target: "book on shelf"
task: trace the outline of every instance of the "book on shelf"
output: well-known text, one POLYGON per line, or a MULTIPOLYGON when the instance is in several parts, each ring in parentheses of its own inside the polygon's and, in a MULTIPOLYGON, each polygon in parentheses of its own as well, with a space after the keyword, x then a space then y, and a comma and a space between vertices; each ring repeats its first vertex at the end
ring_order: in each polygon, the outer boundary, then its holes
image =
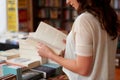
POLYGON ((0 54, 0 59, 5 60, 11 59, 14 58, 19 57, 19 51, 16 49, 9 49, 11 50, 1 51, 0 54))
POLYGON ((52 9, 50 12, 50 18, 53 19, 58 19, 58 11, 56 9, 52 9))
POLYGON ((19 58, 15 58, 7 60, 5 61, 9 64, 18 65, 18 66, 25 67, 28 69, 30 69, 36 67, 40 65, 40 61, 38 60, 33 60, 28 58, 24 58, 18 57, 19 58))
POLYGON ((62 2, 62 0, 39 0, 38 4, 40 7, 44 6, 49 7, 55 6, 53 7, 60 7, 62 2))
POLYGON ((38 5, 40 6, 44 6, 45 4, 45 0, 38 0, 38 5))
POLYGON ((65 43, 62 41, 65 40, 67 35, 61 31, 46 23, 41 21, 36 31, 35 31, 34 35, 30 36, 27 36, 29 37, 25 40, 29 43, 31 43, 31 45, 36 46, 37 46, 39 42, 41 42, 45 44, 50 48, 57 54, 59 55, 65 48, 65 43))

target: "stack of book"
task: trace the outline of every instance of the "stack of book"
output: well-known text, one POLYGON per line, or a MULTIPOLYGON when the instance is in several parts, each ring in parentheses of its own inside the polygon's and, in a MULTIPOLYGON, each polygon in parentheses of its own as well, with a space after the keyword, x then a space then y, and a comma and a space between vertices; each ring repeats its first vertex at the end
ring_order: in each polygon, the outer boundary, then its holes
MULTIPOLYGON (((9 74, 13 74, 16 75, 17 80, 22 80, 22 75, 21 77, 22 73, 22 68, 19 66, 17 66, 13 65, 15 66, 11 65, 3 65, 2 68, 3 72, 3 76, 5 76, 9 74)), ((15 78, 15 80, 16 80, 16 79, 15 78)))
POLYGON ((56 76, 62 73, 62 67, 60 65, 52 63, 47 63, 42 65, 31 69, 33 71, 35 71, 43 73, 43 78, 48 79, 50 77, 56 76))
POLYGON ((8 64, 11 64, 24 67, 24 69, 30 69, 36 67, 40 65, 40 61, 38 60, 34 60, 27 58, 23 58, 20 57, 16 58, 10 59, 6 61, 8 64))
POLYGON ((3 74, 3 76, 5 76, 9 74, 13 74, 16 75, 17 80, 39 80, 40 78, 40 80, 44 79, 48 79, 48 78, 57 76, 61 74, 62 74, 62 67, 60 65, 51 63, 46 63, 46 64, 38 66, 39 67, 35 67, 30 69, 24 69, 24 67, 15 65, 7 64, 3 65, 2 68, 3 72, 2 70, 3 74))
MULTIPOLYGON (((38 28, 35 32, 28 36, 28 38, 24 40, 19 40, 19 56, 15 56, 15 54, 14 54, 13 53, 11 58, 8 58, 6 59, 7 65, 2 65, 3 75, 13 74, 16 75, 17 80, 38 80, 38 78, 42 78, 46 78, 46 79, 52 76, 54 76, 60 74, 62 70, 61 71, 61 66, 57 64, 51 63, 46 59, 40 56, 39 55, 37 51, 36 45, 37 46, 39 42, 41 42, 45 44, 52 49, 55 53, 55 54, 60 55, 61 52, 65 49, 65 45, 63 41, 64 40, 66 39, 66 34, 65 34, 62 32, 43 22, 41 22, 38 27, 38 28), (34 77, 31 76, 36 76, 36 78, 34 77), (29 79, 27 78, 31 78, 32 79, 29 79), (30 69, 29 71, 27 70, 30 69), (13 58, 13 54, 14 56, 13 58), (28 76, 29 74, 29 77, 28 76), (38 76, 39 74, 39 77, 38 76)), ((9 53, 7 56, 10 55, 9 53)))
POLYGON ((1 51, 0 54, 0 59, 5 60, 11 59, 14 58, 19 57, 19 50, 17 49, 9 49, 11 50, 1 51))
MULTIPOLYGON (((3 78, 3 77, 11 74, 12 76, 14 74, 16 77, 17 78, 13 80, 38 80, 39 80, 43 78, 43 73, 35 71, 33 71, 29 69, 28 69, 24 71, 22 71, 22 67, 13 65, 4 65, 2 66, 3 72, 3 76, 2 79, 5 80, 11 80, 13 79, 7 79, 3 78)), ((1 79, 0 78, 0 80, 1 80, 1 79)))

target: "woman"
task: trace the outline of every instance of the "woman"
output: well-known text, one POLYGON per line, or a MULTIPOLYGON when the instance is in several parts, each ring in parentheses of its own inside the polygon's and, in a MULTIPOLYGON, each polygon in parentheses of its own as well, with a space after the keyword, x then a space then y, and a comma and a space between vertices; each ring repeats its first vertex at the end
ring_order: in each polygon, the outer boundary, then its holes
POLYGON ((66 74, 68 76, 69 80, 114 80, 115 59, 115 56, 117 45, 118 31, 117 31, 120 24, 118 22, 117 16, 115 12, 111 7, 110 4, 110 0, 67 0, 66 3, 72 6, 77 10, 79 14, 75 21, 74 22, 71 30, 67 37, 66 42, 66 48, 64 58, 55 54, 54 53, 52 50, 45 45, 41 43, 39 43, 38 50, 38 52, 40 56, 45 57, 57 62, 58 63, 64 67, 63 70, 66 74))

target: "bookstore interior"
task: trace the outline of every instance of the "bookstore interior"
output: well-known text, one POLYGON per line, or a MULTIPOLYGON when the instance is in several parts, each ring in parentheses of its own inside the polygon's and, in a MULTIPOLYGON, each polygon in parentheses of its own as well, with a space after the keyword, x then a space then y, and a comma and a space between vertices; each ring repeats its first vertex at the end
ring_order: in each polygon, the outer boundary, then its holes
MULTIPOLYGON (((53 61, 38 56, 38 55, 37 51, 35 47, 37 44, 37 42, 41 41, 51 48, 54 51, 59 54, 61 51, 65 49, 65 45, 59 40, 65 39, 71 28, 72 24, 75 19, 77 15, 77 12, 70 6, 66 5, 66 0, 0 0, 0 11, 1 9, 0 16, 0 80, 57 80, 68 80, 64 73, 62 71, 62 66, 61 66, 53 61), (58 47, 57 43, 58 44, 60 45, 58 47), (54 42, 57 41, 56 43, 54 42), (61 79, 58 78, 63 78, 61 79)), ((116 52, 116 58, 115 62, 116 66, 116 75, 120 75, 120 40, 118 40, 118 48, 116 52)), ((111 0, 111 5, 115 10, 118 15, 119 20, 120 18, 120 0, 111 0)), ((120 77, 116 77, 116 80, 120 80, 120 77)))

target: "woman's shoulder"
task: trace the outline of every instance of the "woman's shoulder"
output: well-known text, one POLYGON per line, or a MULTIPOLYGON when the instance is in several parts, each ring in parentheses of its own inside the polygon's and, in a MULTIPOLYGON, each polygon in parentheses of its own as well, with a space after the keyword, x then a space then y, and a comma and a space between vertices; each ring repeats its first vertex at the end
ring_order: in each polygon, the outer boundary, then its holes
POLYGON ((77 19, 83 19, 81 20, 85 19, 89 19, 87 20, 91 19, 90 20, 94 18, 95 18, 92 14, 86 11, 87 12, 84 12, 79 15, 78 15, 77 19))

